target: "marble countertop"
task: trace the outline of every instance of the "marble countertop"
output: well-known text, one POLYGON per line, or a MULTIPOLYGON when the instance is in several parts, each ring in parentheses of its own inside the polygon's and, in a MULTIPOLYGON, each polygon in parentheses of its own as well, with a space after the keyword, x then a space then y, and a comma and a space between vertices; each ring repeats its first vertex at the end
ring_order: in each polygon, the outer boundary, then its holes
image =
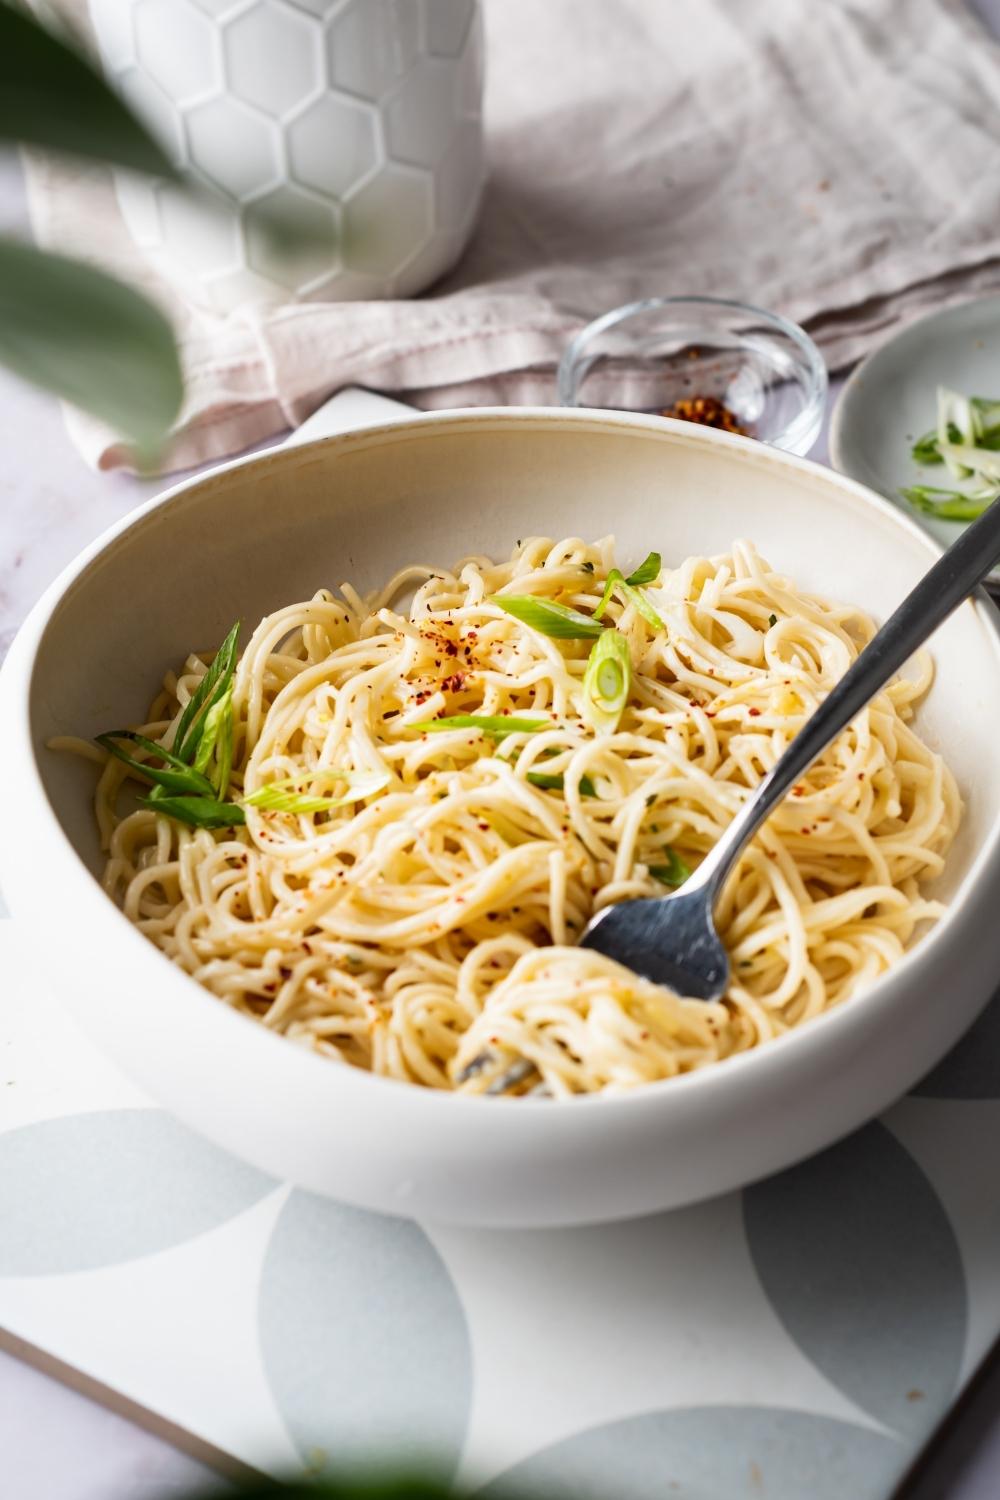
MULTIPOLYGON (((29 389, 0 368, 0 422, 7 458, 0 476, 0 659, 29 608, 66 563, 98 534, 163 485, 116 474, 98 476, 85 467, 67 436, 57 402, 29 389)), ((199 1463, 133 1424, 9 1355, 0 1353, 0 1452, 3 1456, 4 1492, 12 1500, 152 1500, 188 1496, 214 1482, 223 1494, 232 1492, 199 1463)), ((964 1403, 917 1478, 903 1492, 909 1500, 995 1500, 1000 1493, 1000 1358, 996 1358, 964 1403)), ((26 228, 26 210, 20 171, 13 160, 0 160, 0 232, 26 228)), ((995 34, 1000 36, 1000 0, 976 0, 974 6, 995 34)), ((825 432, 812 456, 826 458, 825 432)))

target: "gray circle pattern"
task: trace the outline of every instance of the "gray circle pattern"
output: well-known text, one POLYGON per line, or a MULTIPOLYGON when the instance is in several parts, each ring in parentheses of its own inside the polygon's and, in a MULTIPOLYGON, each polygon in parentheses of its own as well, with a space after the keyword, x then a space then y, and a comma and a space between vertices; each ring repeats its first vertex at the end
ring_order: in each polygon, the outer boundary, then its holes
POLYGON ((217 1227, 253 1205, 276 1187, 274 1180, 215 1147, 159 1109, 129 1109, 77 1114, 43 1121, 0 1133, 0 1276, 31 1276, 82 1271, 118 1264, 176 1246, 217 1227))
POLYGON ((915 1438, 925 1433, 932 1415, 943 1411, 955 1393, 965 1344, 967 1303, 964 1269, 954 1231, 932 1187, 913 1159, 883 1125, 873 1124, 810 1160, 744 1191, 744 1218, 751 1256, 763 1288, 787 1332, 826 1377, 864 1410, 901 1433, 915 1438))
POLYGON ((538 1452, 477 1492, 477 1500, 502 1500, 541 1495, 550 1500, 686 1500, 860 1500, 883 1500, 907 1461, 907 1451, 895 1441, 858 1426, 802 1412, 768 1408, 719 1406, 651 1412, 593 1428, 538 1452))
POLYGON ((414 1223, 356 1209, 301 1191, 293 1191, 280 1216, 267 1251, 260 1287, 259 1322, 262 1352, 272 1393, 300 1454, 315 1468, 388 1454, 395 1460, 425 1462, 450 1474, 456 1466, 466 1427, 471 1391, 471 1357, 464 1315, 448 1272, 422 1230, 414 1223))

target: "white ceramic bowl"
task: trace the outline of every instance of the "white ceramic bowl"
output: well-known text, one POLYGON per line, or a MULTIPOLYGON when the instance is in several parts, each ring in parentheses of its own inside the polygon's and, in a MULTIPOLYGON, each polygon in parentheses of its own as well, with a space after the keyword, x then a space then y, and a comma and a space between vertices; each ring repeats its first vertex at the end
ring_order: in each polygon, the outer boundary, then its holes
POLYGON ((237 615, 251 623, 282 603, 348 578, 366 590, 412 559, 449 563, 469 551, 503 556, 520 536, 616 533, 621 557, 633 562, 655 546, 668 560, 723 551, 743 535, 804 586, 863 605, 882 618, 935 558, 934 544, 909 520, 851 480, 751 441, 657 419, 585 411, 486 411, 428 416, 244 460, 175 488, 108 533, 57 581, 23 627, 0 678, 0 772, 5 812, 0 879, 16 917, 32 930, 40 980, 51 984, 85 1029, 138 1083, 191 1126, 262 1168, 317 1191, 385 1211, 492 1226, 560 1224, 630 1216, 708 1196, 776 1170, 831 1142, 889 1103, 933 1065, 984 1005, 994 981, 1000 892, 1000 638, 991 606, 966 603, 933 639, 938 679, 919 716, 922 733, 949 758, 967 802, 965 819, 941 886, 951 911, 906 959, 868 994, 768 1046, 702 1072, 612 1099, 488 1100, 429 1092, 331 1064, 227 1009, 175 968, 124 919, 92 878, 100 863, 91 810, 93 766, 43 748, 53 733, 90 734, 142 715, 167 664, 218 640, 237 615))

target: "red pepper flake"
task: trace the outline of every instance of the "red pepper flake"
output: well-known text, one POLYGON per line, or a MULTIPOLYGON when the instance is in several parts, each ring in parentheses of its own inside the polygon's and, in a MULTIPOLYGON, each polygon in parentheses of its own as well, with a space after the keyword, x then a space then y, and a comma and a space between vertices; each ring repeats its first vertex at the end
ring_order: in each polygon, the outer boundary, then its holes
POLYGON ((807 836, 811 833, 811 829, 808 827, 802 827, 800 831, 801 831, 802 835, 807 836))
POLYGON ((752 707, 748 710, 749 716, 755 717, 760 715, 761 710, 755 707, 752 707))
MULTIPOLYGON (((733 412, 714 396, 696 395, 680 398, 662 412, 665 417, 677 418, 743 435, 750 435, 747 427, 741 424, 733 412)), ((696 353, 688 357, 698 357, 696 353)))

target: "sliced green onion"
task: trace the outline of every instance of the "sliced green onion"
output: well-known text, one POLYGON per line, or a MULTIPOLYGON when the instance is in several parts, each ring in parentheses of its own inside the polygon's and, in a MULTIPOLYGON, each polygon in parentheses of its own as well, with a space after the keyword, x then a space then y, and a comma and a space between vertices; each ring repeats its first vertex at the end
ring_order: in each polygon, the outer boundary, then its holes
POLYGON ((582 639, 595 638, 601 634, 603 628, 595 618, 544 597, 505 595, 489 597, 489 601, 525 625, 549 637, 561 639, 582 639))
POLYGON ((642 563, 625 580, 628 585, 633 586, 645 585, 654 582, 659 576, 661 569, 661 555, 656 552, 650 552, 642 563))
POLYGON ((669 862, 662 865, 648 866, 649 874, 662 883, 673 888, 681 886, 692 874, 691 868, 673 849, 668 847, 664 851, 669 862))
POLYGON ((974 397, 970 399, 976 423, 978 440, 982 442, 982 438, 989 429, 996 430, 1000 425, 1000 401, 990 398, 974 397))
POLYGON ((197 770, 187 765, 171 751, 133 731, 117 730, 96 736, 96 743, 137 773, 167 792, 182 795, 191 794, 211 796, 213 789, 211 782, 197 770), (168 763, 163 769, 131 757, 118 743, 121 739, 137 745, 168 763))
POLYGON ((666 630, 665 625, 644 594, 627 580, 618 569, 612 569, 608 576, 602 598, 594 614, 594 619, 600 619, 610 601, 612 594, 617 590, 626 602, 632 604, 638 612, 655 631, 666 630))
POLYGON ((1000 487, 993 485, 987 491, 981 488, 971 493, 928 486, 911 486, 900 491, 904 498, 921 512, 942 519, 969 521, 975 519, 983 513, 1000 493, 1000 487))
POLYGON ((618 630, 607 630, 595 643, 591 651, 582 683, 582 717, 597 733, 610 734, 616 729, 628 700, 631 684, 631 663, 627 639, 618 630))
POLYGON ((219 724, 216 739, 216 768, 214 782, 217 794, 220 798, 224 798, 229 787, 232 766, 234 717, 233 708, 233 686, 232 682, 220 703, 219 724))
POLYGON ((217 696, 199 720, 199 736, 193 761, 194 770, 205 773, 214 759, 216 767, 212 780, 217 794, 223 797, 228 786, 232 757, 233 727, 233 683, 231 679, 221 695, 217 696))
POLYGON ((318 768, 307 771, 296 777, 283 778, 261 787, 243 799, 245 805, 264 810, 304 814, 335 809, 360 800, 386 786, 391 778, 390 771, 349 771, 332 768, 318 768), (299 787, 304 780, 346 782, 349 791, 338 796, 325 796, 302 793, 299 787))
POLYGON ((938 442, 938 448, 946 464, 951 458, 965 477, 974 473, 985 479, 1000 481, 1000 454, 996 450, 978 446, 938 442))
MULTIPOLYGON (((913 445, 911 449, 911 456, 919 464, 926 466, 938 464, 944 462, 938 449, 938 434, 936 428, 922 435, 913 445)), ((954 437, 955 442, 959 437, 958 430, 951 423, 949 431, 954 437)))
POLYGON ((174 735, 173 748, 182 761, 190 763, 200 742, 199 719, 227 691, 235 672, 240 622, 237 620, 224 640, 196 691, 186 705, 174 735))
POLYGON ((150 797, 140 799, 142 805, 158 813, 162 813, 190 826, 198 828, 220 828, 237 826, 245 822, 244 810, 238 804, 220 801, 209 796, 183 796, 157 795, 155 791, 150 797))
MULTIPOLYGON (((560 773, 548 773, 528 771, 525 778, 533 785, 542 789, 564 791, 564 776, 560 773)), ((581 796, 592 797, 597 797, 596 787, 587 775, 582 775, 578 783, 581 796)))
POLYGON ((938 417, 937 428, 937 449, 950 471, 957 477, 964 477, 967 471, 962 464, 943 450, 951 441, 951 430, 956 430, 957 436, 954 440, 957 445, 974 445, 976 440, 976 417, 971 401, 960 393, 939 385, 937 392, 938 417))
POLYGON ((501 715, 497 716, 462 714, 412 724, 406 727, 423 732, 434 732, 458 729, 476 729, 496 741, 515 733, 530 733, 557 727, 552 720, 501 715))

